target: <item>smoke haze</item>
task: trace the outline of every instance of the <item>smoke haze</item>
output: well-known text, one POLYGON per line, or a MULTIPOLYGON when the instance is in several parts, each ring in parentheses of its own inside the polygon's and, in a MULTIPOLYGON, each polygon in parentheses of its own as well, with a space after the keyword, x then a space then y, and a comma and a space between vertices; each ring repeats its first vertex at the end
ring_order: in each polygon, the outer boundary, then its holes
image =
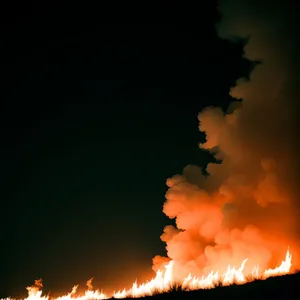
POLYGON ((191 272, 197 276, 212 270, 222 270, 229 264, 239 266, 243 259, 248 258, 247 266, 249 270, 258 263, 262 268, 271 267, 282 258, 288 246, 295 250, 298 231, 297 216, 299 212, 298 170, 297 117, 297 88, 300 84, 298 71, 299 35, 295 34, 296 15, 288 2, 270 1, 236 1, 220 1, 219 10, 223 17, 217 28, 220 37, 233 41, 241 39, 247 40, 243 53, 247 59, 258 63, 250 75, 249 80, 240 79, 230 91, 233 102, 226 112, 216 107, 210 107, 199 113, 199 130, 206 134, 206 140, 200 147, 202 151, 210 151, 221 163, 209 163, 206 176, 198 166, 187 166, 181 175, 177 175, 167 180, 168 189, 163 211, 170 219, 175 219, 177 227, 166 226, 160 239, 165 242, 168 258, 156 256, 153 260, 153 269, 157 270, 169 259, 174 260, 176 273, 184 276, 191 272))

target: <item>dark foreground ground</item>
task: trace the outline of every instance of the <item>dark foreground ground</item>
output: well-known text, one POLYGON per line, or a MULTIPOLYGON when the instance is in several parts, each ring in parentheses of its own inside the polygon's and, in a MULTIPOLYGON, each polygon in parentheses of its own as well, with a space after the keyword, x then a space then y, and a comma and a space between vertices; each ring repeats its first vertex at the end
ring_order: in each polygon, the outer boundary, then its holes
POLYGON ((260 299, 280 299, 284 300, 289 299, 300 299, 300 272, 296 273, 296 274, 270 278, 266 280, 259 280, 243 285, 235 285, 224 287, 219 287, 207 290, 189 291, 174 290, 168 293, 141 298, 145 300, 184 299, 197 300, 236 299, 244 300, 245 299, 251 299, 255 300, 260 299))

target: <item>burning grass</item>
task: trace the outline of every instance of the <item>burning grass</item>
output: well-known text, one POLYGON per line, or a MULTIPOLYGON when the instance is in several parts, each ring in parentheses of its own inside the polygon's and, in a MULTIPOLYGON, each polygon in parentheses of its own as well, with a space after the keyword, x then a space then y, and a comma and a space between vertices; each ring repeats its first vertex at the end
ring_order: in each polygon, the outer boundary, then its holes
MULTIPOLYGON (((36 280, 33 286, 27 287, 28 293, 28 297, 23 299, 27 300, 90 300, 95 299, 99 300, 112 298, 138 298, 148 296, 155 296, 165 294, 176 294, 189 291, 202 290, 214 290, 220 287, 242 285, 258 279, 266 279, 275 276, 280 276, 291 273, 292 261, 292 256, 289 250, 288 250, 284 259, 279 266, 272 269, 267 269, 263 271, 257 266, 253 268, 252 273, 245 272, 245 267, 247 260, 245 258, 239 267, 228 266, 226 272, 222 273, 218 271, 211 271, 207 276, 197 277, 190 274, 182 279, 181 281, 177 281, 174 276, 174 262, 170 261, 165 267, 164 273, 161 269, 157 272, 155 277, 151 280, 141 284, 135 282, 130 289, 125 289, 121 291, 115 292, 110 296, 98 290, 94 290, 92 286, 92 279, 87 281, 87 289, 84 295, 78 295, 77 290, 78 286, 74 286, 69 293, 60 297, 54 298, 48 295, 43 295, 43 285, 41 280, 36 280)), ((5 298, 8 300, 13 300, 13 298, 5 298)))
MULTIPOLYGON (((242 285, 238 284, 233 284, 228 286, 224 286, 221 281, 215 288, 190 291, 185 289, 176 283, 170 287, 169 291, 161 293, 157 292, 150 296, 143 297, 142 299, 192 299, 210 300, 213 299, 257 299, 270 298, 277 299, 281 298, 290 299, 298 298, 300 293, 300 273, 298 270, 295 274, 291 274, 267 278, 269 279, 258 279, 242 285)), ((131 297, 127 299, 140 299, 131 297)))
MULTIPOLYGON (((282 275, 282 276, 271 277, 267 279, 257 279, 242 285, 238 284, 232 284, 228 286, 224 286, 220 280, 214 288, 197 290, 191 291, 185 288, 178 282, 173 282, 169 287, 168 291, 160 292, 158 289, 153 291, 154 294, 138 298, 128 294, 127 299, 143 299, 147 300, 164 299, 199 299, 203 300, 218 299, 262 299, 266 297, 275 299, 279 298, 292 299, 299 297, 300 291, 300 271, 298 271, 293 274, 282 275)), ((18 300, 13 298, 3 298, 0 300, 18 300)), ((91 293, 91 297, 85 299, 92 300, 96 300, 100 298, 93 298, 91 293)), ((42 298, 36 297, 31 297, 30 300, 37 300, 42 298)), ((78 299, 78 297, 74 296, 69 299, 78 299)), ((60 300, 66 300, 66 297, 61 297, 60 300)), ((119 298, 112 297, 106 299, 117 299, 119 298)))

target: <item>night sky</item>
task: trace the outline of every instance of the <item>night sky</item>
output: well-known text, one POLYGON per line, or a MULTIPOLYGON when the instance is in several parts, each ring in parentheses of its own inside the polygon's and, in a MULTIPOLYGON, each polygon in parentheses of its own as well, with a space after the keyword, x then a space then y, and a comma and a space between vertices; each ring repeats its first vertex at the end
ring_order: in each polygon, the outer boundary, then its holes
POLYGON ((45 290, 68 291, 76 283, 82 284, 92 276, 96 286, 109 287, 122 285, 151 274, 151 259, 158 254, 164 254, 164 245, 159 238, 165 225, 172 222, 162 214, 166 179, 181 171, 188 164, 206 165, 213 158, 198 148, 198 143, 204 141, 204 135, 199 132, 197 115, 204 107, 214 105, 226 108, 230 100, 229 90, 237 78, 248 74, 251 66, 242 56, 243 42, 232 44, 218 37, 214 27, 219 17, 215 1, 209 1, 212 7, 203 7, 200 11, 187 4, 183 7, 176 2, 160 6, 161 14, 168 13, 169 24, 127 24, 101 24, 102 16, 106 11, 95 6, 46 7, 35 5, 30 9, 10 7, 8 15, 1 29, 1 141, 1 214, 0 297, 22 294, 34 280, 43 277, 45 290))

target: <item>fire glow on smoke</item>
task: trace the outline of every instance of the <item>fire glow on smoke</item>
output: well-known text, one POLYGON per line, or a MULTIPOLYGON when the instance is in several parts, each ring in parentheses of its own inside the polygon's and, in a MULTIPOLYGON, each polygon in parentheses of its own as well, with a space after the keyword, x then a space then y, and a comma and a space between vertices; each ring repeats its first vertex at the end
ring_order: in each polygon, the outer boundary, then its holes
MULTIPOLYGON (((296 9, 294 15, 283 14, 286 2, 282 2, 277 10, 272 1, 257 1, 220 0, 220 8, 223 18, 218 28, 219 35, 223 38, 248 38, 247 43, 244 49, 244 56, 254 62, 263 62, 256 65, 248 79, 239 80, 230 91, 231 97, 235 99, 226 112, 217 107, 209 107, 199 114, 199 129, 206 134, 206 141, 200 145, 201 150, 210 152, 216 159, 217 163, 208 163, 205 172, 196 166, 187 166, 181 175, 176 175, 167 180, 168 189, 163 210, 164 214, 175 221, 175 226, 167 225, 160 239, 166 243, 167 257, 156 256, 153 260, 153 269, 156 275, 152 280, 141 284, 134 283, 131 288, 108 295, 92 288, 90 280, 86 293, 82 296, 76 295, 76 285, 70 293, 54 299, 59 300, 79 299, 104 299, 110 296, 121 298, 131 296, 138 297, 168 291, 174 282, 179 284, 183 289, 190 290, 212 288, 219 284, 228 285, 235 283, 241 284, 254 280, 290 273, 299 265, 295 258, 299 252, 297 238, 300 228, 298 219, 300 192, 299 188, 298 149, 295 145, 299 138, 294 127, 298 115, 294 113, 295 102, 299 100, 296 90, 300 85, 298 51, 294 46, 295 42, 300 36, 291 36, 294 24, 298 17, 296 9), (291 252, 288 250, 284 259, 278 264, 289 245, 293 251, 293 266, 291 252)), ((42 295, 42 284, 38 280, 34 286, 28 288, 28 300, 49 300, 50 296, 42 295)))
MULTIPOLYGON (((76 295, 76 291, 78 286, 74 286, 68 294, 54 298, 47 295, 42 295, 42 284, 41 280, 36 280, 34 285, 26 288, 28 289, 28 297, 23 300, 69 300, 74 299, 79 300, 108 299, 112 297, 116 298, 137 297, 150 296, 156 293, 168 292, 173 287, 174 281, 174 272, 173 274, 174 261, 171 261, 165 265, 165 271, 159 270, 153 279, 145 283, 139 285, 135 282, 130 289, 120 291, 116 292, 111 295, 107 295, 99 290, 93 290, 92 285, 92 280, 87 281, 87 289, 84 295, 76 295)), ((224 273, 220 273, 219 271, 211 271, 207 276, 197 277, 193 276, 190 274, 181 281, 180 284, 181 288, 187 291, 212 288, 220 284, 224 286, 232 284, 243 284, 258 279, 265 279, 272 276, 277 276, 287 274, 290 272, 292 264, 292 257, 288 249, 285 259, 279 266, 272 269, 260 270, 259 265, 252 268, 251 272, 245 272, 245 267, 247 263, 247 258, 243 260, 239 267, 234 267, 229 265, 224 273)), ((13 298, 5 298, 5 300, 13 300, 13 298)))

